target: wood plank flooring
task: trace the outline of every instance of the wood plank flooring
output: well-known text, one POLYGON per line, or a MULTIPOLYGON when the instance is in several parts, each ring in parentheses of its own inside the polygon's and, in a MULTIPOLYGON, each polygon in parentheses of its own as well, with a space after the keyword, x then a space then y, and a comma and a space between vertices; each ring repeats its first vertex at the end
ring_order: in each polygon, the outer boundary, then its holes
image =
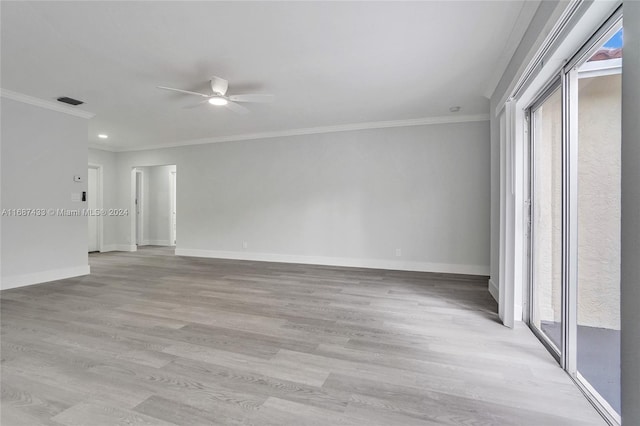
POLYGON ((486 278, 479 277, 175 257, 169 248, 145 247, 134 253, 90 254, 91 275, 1 292, 1 425, 400 425, 601 425, 605 423, 525 326, 510 330, 499 324, 495 303, 487 291, 486 278))

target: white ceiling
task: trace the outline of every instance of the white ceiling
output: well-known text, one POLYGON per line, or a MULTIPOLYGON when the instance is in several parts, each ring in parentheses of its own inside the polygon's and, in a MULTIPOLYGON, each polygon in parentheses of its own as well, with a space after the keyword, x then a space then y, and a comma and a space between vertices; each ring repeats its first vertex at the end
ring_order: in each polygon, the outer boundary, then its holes
POLYGON ((449 106, 461 105, 460 115, 487 114, 489 109, 486 94, 491 92, 527 26, 538 2, 508 1, 342 2, 1 2, 1 88, 48 100, 67 95, 87 102, 80 108, 97 114, 89 123, 89 143, 124 149, 173 144, 182 141, 356 123, 456 115, 449 112, 449 106), (270 92, 276 96, 274 104, 249 104, 252 113, 240 116, 227 109, 206 105, 191 110, 182 107, 198 102, 199 98, 155 89, 159 85, 204 91, 211 74, 230 80, 229 94, 270 92), (98 132, 110 135, 106 143, 97 138, 98 132))

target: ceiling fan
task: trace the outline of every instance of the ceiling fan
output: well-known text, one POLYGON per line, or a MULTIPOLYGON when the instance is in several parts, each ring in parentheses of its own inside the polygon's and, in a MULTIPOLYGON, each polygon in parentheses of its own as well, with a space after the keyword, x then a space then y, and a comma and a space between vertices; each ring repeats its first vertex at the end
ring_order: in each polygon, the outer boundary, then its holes
POLYGON ((200 102, 186 108, 191 108, 196 107, 208 102, 210 104, 218 106, 225 106, 234 112, 243 114, 250 111, 240 103, 266 103, 274 101, 274 96, 270 94, 249 94, 227 95, 228 81, 219 77, 213 76, 210 81, 211 94, 207 94, 169 87, 157 86, 160 89, 195 95, 206 98, 200 102))

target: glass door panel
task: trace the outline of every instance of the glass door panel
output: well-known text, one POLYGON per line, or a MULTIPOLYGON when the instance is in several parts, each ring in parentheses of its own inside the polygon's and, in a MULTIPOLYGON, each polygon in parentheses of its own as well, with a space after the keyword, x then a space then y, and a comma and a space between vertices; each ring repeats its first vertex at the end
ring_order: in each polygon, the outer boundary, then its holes
POLYGON ((562 100, 561 91, 559 87, 531 111, 532 198, 532 289, 531 298, 532 302, 531 321, 535 331, 560 355, 562 344, 562 100))
POLYGON ((577 341, 577 368, 581 380, 585 381, 615 412, 620 413, 620 289, 621 173, 621 92, 622 28, 578 68, 577 222, 578 226, 576 299, 577 303, 576 337, 577 341))

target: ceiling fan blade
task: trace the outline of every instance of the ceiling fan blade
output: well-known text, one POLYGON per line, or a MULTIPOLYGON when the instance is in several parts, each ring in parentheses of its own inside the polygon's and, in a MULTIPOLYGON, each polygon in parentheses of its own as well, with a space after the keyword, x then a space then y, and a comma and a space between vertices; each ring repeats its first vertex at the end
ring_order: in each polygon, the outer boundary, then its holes
POLYGON ((208 98, 210 95, 185 90, 167 87, 161 86, 157 86, 157 88, 165 90, 173 91, 178 92, 195 95, 199 96, 206 97, 208 98))
POLYGON ((246 114, 250 111, 247 108, 241 105, 231 101, 229 101, 225 106, 229 109, 237 113, 242 114, 246 114))
POLYGON ((239 102, 267 103, 275 101, 275 96, 270 94, 240 94, 238 95, 232 95, 228 97, 230 101, 239 102))
POLYGON ((223 96, 226 94, 228 87, 228 81, 219 77, 213 76, 212 75, 210 83, 212 91, 212 92, 223 96))
POLYGON ((203 105, 207 103, 208 101, 208 99, 206 99, 204 100, 199 102, 195 104, 189 105, 182 107, 185 109, 192 109, 203 105))

